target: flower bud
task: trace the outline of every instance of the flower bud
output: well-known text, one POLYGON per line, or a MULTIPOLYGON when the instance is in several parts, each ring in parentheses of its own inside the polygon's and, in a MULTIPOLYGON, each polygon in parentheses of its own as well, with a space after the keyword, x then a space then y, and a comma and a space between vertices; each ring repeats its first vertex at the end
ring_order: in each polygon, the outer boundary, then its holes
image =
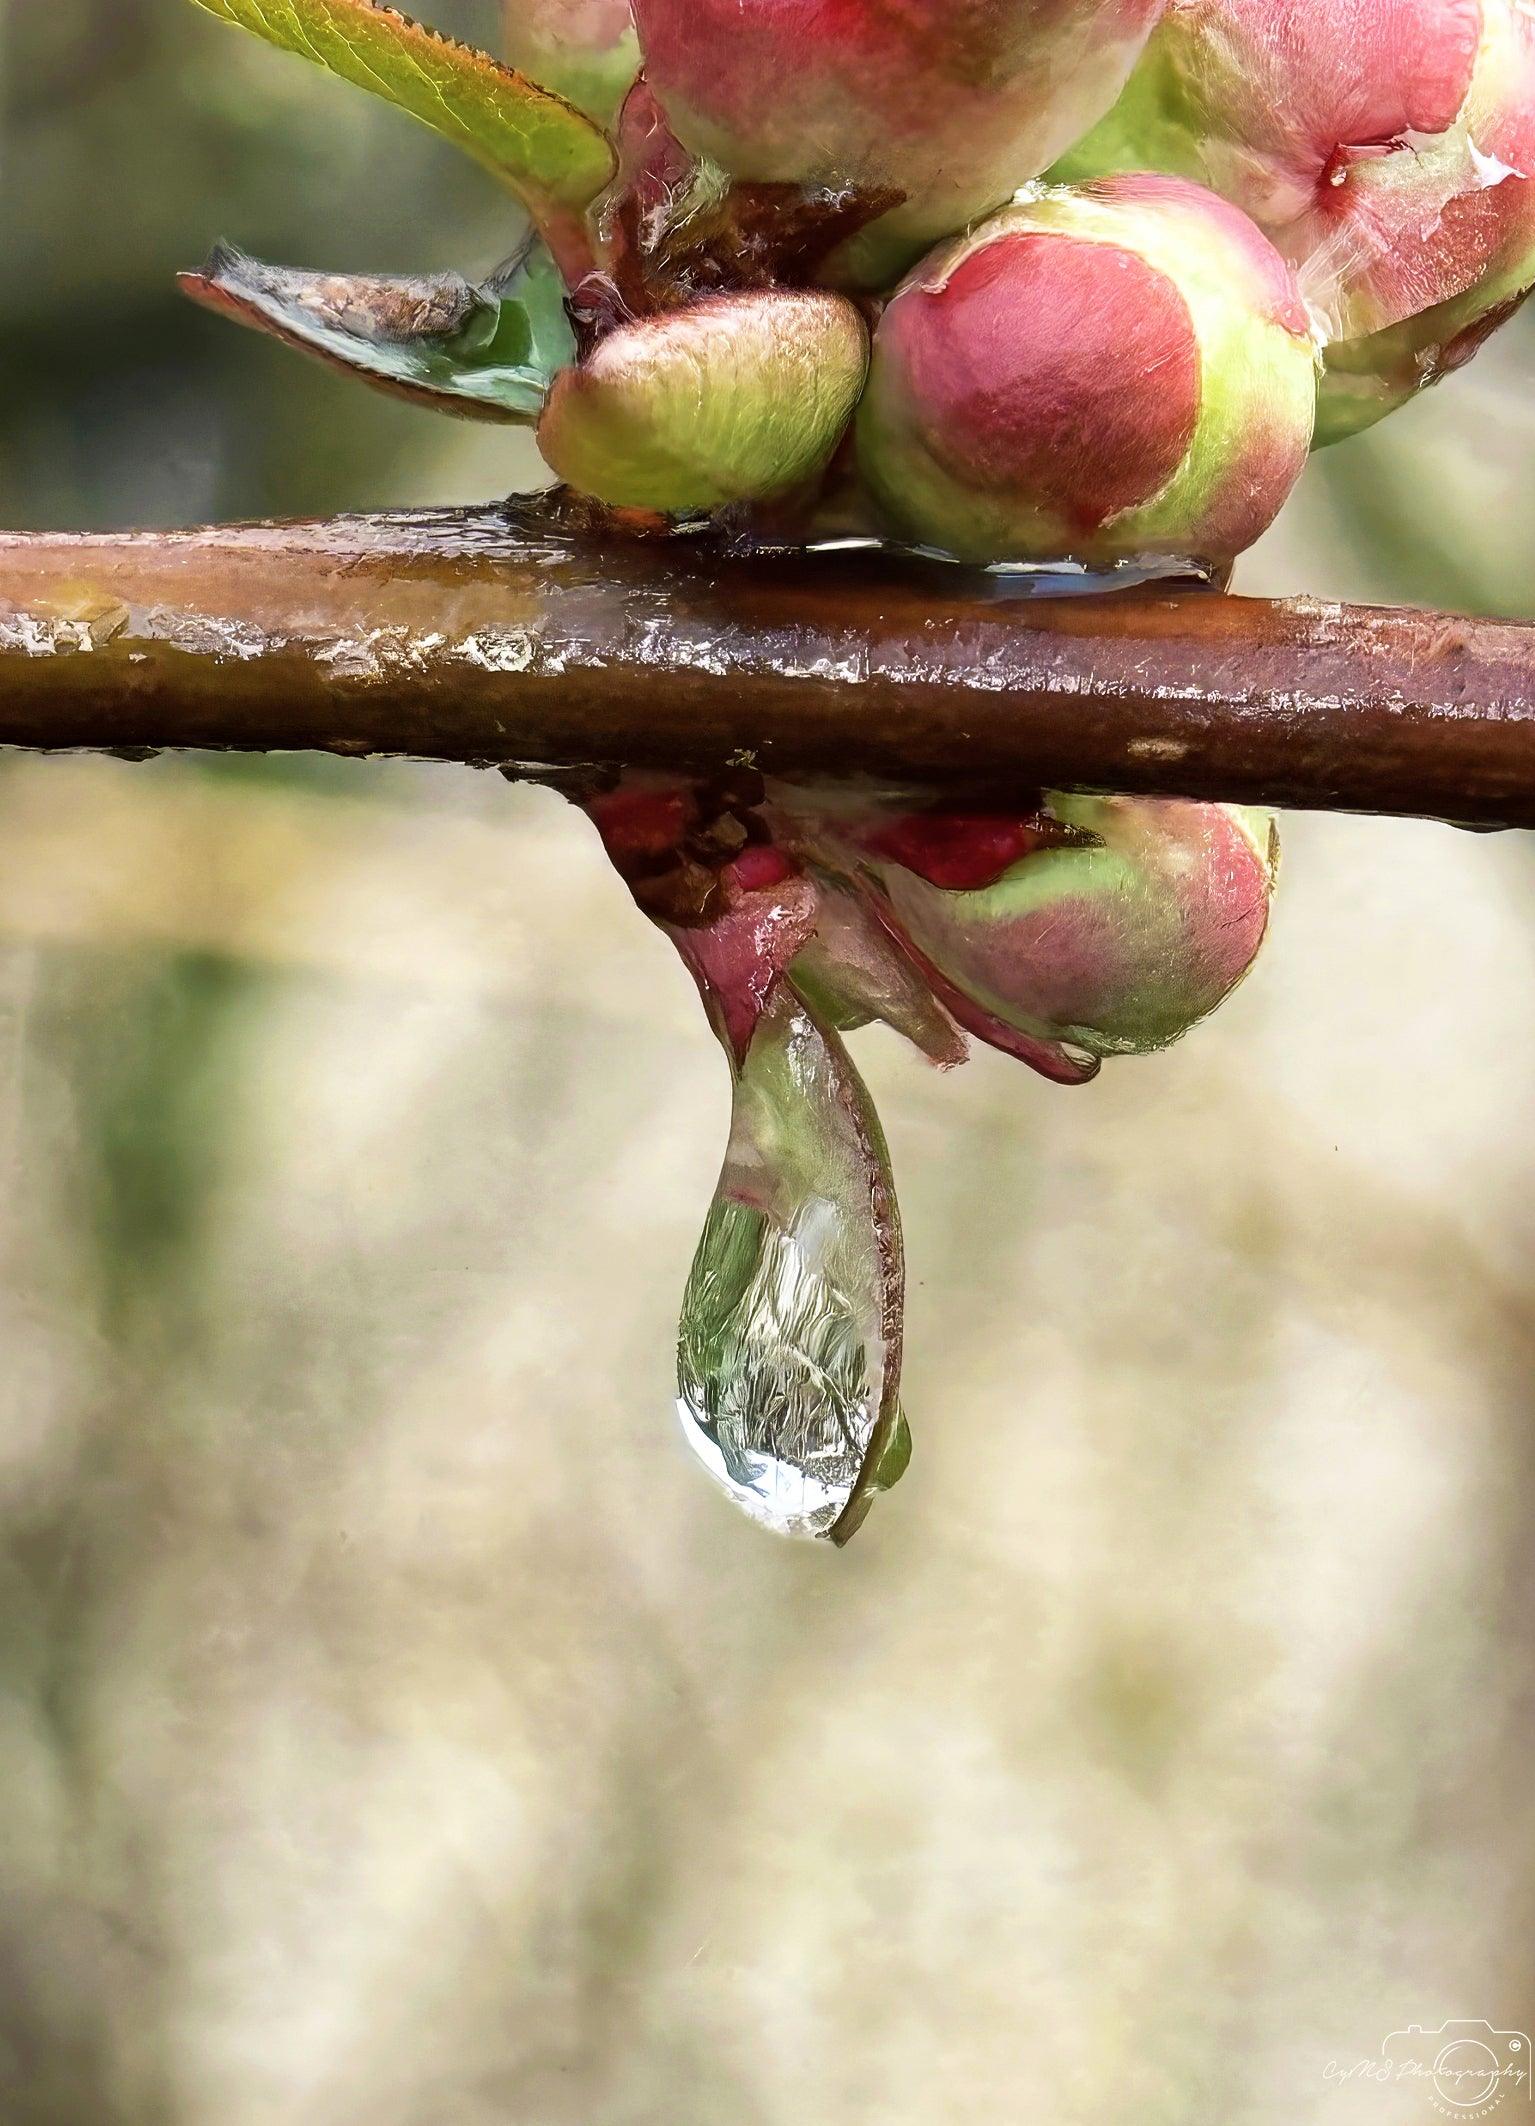
POLYGON ((1214 1009, 1249 970, 1265 938, 1277 868, 1277 843, 1269 816, 1238 806, 1053 794, 1044 813, 1016 823, 1022 855, 1009 858, 1005 822, 924 816, 885 822, 873 817, 835 827, 850 863, 874 893, 893 934, 929 976, 939 997, 967 1029, 1063 1080, 1091 1075, 1090 1068, 1070 1067, 1072 1050, 1093 1058, 1153 1051, 1173 1042, 1214 1009))
POLYGON ((551 89, 604 127, 610 127, 640 65, 630 0, 505 0, 504 39, 508 59, 520 71, 545 88, 551 89))
POLYGON ((1258 538, 1278 512, 1304 466, 1312 435, 1317 379, 1315 343, 1290 270, 1253 224, 1207 191, 1175 180, 1132 175, 1079 190, 1042 189, 924 262, 889 303, 876 335, 870 381, 857 421, 858 468, 891 525, 907 537, 977 562, 1074 558, 1095 563, 1158 553, 1223 563, 1258 538))
POLYGON ((846 430, 867 373, 867 333, 856 308, 844 298, 819 292, 771 290, 708 298, 682 310, 638 320, 613 330, 582 363, 556 379, 539 430, 540 449, 553 470, 569 484, 611 506, 680 515, 787 495, 822 474, 846 430))
POLYGON ((1248 212, 1297 270, 1303 292, 1334 338, 1357 340, 1452 299, 1480 281, 1507 246, 1510 221, 1527 217, 1526 181, 1535 171, 1534 27, 1522 0, 1186 0, 1167 14, 1117 107, 1055 172, 1076 181, 1115 170, 1154 168, 1203 182, 1248 212))
POLYGON ((840 255, 838 279, 849 285, 886 287, 934 241, 960 229, 1038 175, 1111 105, 1166 0, 634 0, 647 78, 681 139, 738 178, 898 191, 905 202, 840 255))

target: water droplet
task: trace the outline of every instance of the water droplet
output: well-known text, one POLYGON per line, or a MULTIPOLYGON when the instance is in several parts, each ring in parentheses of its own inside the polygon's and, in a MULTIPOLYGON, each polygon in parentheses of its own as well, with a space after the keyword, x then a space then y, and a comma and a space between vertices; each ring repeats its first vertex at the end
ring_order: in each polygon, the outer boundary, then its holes
POLYGON ((688 1442, 728 1494, 753 1517, 781 1534, 845 1539, 855 1530, 875 1493, 902 1472, 910 1449, 897 1399, 903 1290, 901 1237, 885 1146, 866 1093, 836 1035, 820 1024, 787 981, 778 983, 736 1078, 732 1131, 726 1161, 685 1294, 679 1342, 679 1409, 688 1442))

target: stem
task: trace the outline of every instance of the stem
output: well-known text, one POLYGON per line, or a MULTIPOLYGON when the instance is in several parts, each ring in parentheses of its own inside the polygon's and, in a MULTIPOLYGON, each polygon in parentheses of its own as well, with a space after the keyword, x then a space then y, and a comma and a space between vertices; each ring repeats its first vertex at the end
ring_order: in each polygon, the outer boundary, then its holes
POLYGON ((1280 603, 1169 589, 1028 601, 956 568, 873 554, 730 558, 691 540, 595 541, 530 515, 486 509, 105 536, 0 534, 0 744, 48 749, 303 749, 468 760, 533 772, 602 763, 702 772, 745 760, 773 774, 876 778, 953 790, 1090 789, 1440 818, 1488 826, 1535 826, 1535 627, 1309 601, 1280 603))
POLYGON ((598 263, 586 217, 566 210, 549 209, 538 220, 538 232, 543 238, 568 290, 574 290, 585 277, 597 268, 598 263))

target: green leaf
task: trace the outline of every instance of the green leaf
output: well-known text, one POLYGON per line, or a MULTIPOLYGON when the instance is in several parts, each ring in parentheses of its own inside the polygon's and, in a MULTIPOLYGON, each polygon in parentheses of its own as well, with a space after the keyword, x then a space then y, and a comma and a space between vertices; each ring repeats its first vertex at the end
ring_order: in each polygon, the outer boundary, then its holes
POLYGON ((534 241, 490 281, 475 286, 456 274, 414 278, 349 276, 268 265, 224 244, 216 248, 202 273, 181 276, 182 288, 204 306, 269 334, 394 395, 463 417, 500 422, 536 421, 555 373, 576 358, 575 340, 563 306, 563 283, 546 247, 534 241))
POLYGON ((344 79, 380 95, 476 157, 522 196, 540 220, 583 210, 612 179, 614 155, 603 133, 568 103, 481 51, 461 45, 372 0, 193 0, 205 11, 311 60, 344 79))

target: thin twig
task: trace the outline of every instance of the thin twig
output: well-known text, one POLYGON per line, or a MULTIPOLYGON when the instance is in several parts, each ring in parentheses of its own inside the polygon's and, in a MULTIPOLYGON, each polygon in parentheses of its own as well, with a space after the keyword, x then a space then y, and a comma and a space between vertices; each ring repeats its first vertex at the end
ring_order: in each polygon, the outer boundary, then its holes
POLYGON ((1535 627, 1308 601, 1278 603, 1170 588, 1029 601, 965 571, 879 554, 731 558, 690 540, 600 542, 491 509, 108 536, 0 535, 0 746, 139 751, 184 747, 411 755, 544 770, 614 763, 699 772, 742 761, 781 775, 860 776, 954 789, 1083 788, 1440 818, 1490 826, 1535 825, 1535 627))

